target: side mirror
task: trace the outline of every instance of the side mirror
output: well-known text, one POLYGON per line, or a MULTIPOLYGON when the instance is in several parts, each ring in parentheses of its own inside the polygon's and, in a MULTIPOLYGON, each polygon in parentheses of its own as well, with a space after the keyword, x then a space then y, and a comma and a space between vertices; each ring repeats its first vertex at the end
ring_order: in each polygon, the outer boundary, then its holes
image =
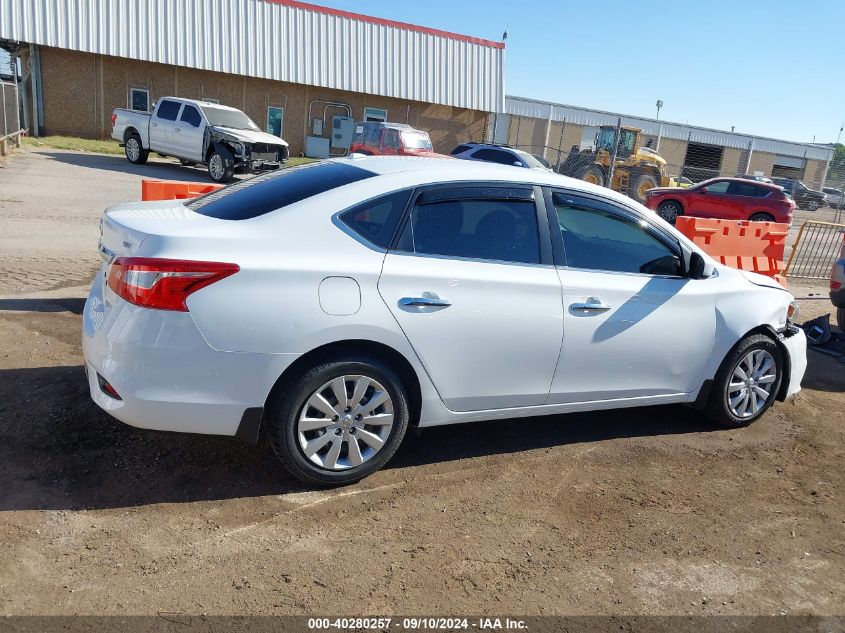
POLYGON ((711 262, 706 261, 704 257, 697 252, 694 251, 690 254, 689 263, 688 277, 692 279, 706 279, 713 275, 713 266, 711 262))
POLYGON ((518 161, 515 161, 513 164, 514 166, 521 167, 523 166, 522 162, 518 161))
POLYGON ((706 194, 708 191, 707 187, 703 187, 699 189, 699 193, 706 194))

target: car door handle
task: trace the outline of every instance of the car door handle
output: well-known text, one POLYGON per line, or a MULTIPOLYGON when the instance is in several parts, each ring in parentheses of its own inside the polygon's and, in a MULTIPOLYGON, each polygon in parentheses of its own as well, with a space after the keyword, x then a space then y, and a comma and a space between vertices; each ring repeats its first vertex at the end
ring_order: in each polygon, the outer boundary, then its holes
POLYGON ((440 298, 436 296, 410 297, 404 297, 399 300, 399 305, 403 307, 447 307, 451 306, 451 302, 446 299, 440 298))
POLYGON ((178 127, 174 127, 173 130, 175 132, 179 132, 182 130, 178 127))
POLYGON ((589 297, 585 303, 576 303, 570 304, 570 309, 578 311, 606 311, 611 309, 611 306, 603 303, 599 298, 593 297, 589 297))

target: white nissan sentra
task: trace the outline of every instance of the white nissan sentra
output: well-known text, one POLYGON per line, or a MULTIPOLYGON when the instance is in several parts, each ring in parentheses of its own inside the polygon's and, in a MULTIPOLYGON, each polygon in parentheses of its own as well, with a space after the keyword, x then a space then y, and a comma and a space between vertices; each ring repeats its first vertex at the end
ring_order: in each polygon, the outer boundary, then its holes
POLYGON ((674 403, 696 407, 717 424, 738 428, 760 417, 775 402, 798 392, 806 366, 805 334, 792 324, 794 297, 771 279, 720 265, 650 211, 620 194, 555 174, 481 162, 395 157, 350 158, 329 160, 259 176, 194 200, 123 204, 107 209, 102 220, 100 250, 105 260, 84 308, 83 347, 91 395, 99 406, 128 425, 150 429, 225 435, 256 442, 262 427, 278 458, 296 477, 316 485, 356 481, 381 467, 396 451, 409 427, 674 403))

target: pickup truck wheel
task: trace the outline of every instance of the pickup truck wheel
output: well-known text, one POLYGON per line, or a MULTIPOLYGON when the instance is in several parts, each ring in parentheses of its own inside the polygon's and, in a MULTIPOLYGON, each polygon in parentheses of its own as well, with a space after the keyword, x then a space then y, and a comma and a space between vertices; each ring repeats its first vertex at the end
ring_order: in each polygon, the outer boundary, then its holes
POLYGON ((225 183, 232 179, 234 172, 234 160, 232 154, 225 149, 214 151, 209 158, 208 165, 208 172, 211 179, 218 183, 225 183))
POLYGON ((133 164, 144 164, 147 162, 149 154, 149 150, 145 150, 142 145, 140 137, 136 135, 131 135, 126 140, 124 144, 125 155, 128 161, 133 164))

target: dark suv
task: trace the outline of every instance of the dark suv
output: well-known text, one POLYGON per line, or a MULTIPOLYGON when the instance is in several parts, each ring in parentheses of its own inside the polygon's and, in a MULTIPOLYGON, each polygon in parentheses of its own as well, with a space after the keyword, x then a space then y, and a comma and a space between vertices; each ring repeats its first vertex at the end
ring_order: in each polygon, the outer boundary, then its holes
POLYGON ((809 211, 815 211, 826 204, 824 192, 809 189, 802 181, 785 178, 772 178, 773 183, 783 188, 788 195, 793 198, 797 206, 801 209, 805 209, 809 211))

